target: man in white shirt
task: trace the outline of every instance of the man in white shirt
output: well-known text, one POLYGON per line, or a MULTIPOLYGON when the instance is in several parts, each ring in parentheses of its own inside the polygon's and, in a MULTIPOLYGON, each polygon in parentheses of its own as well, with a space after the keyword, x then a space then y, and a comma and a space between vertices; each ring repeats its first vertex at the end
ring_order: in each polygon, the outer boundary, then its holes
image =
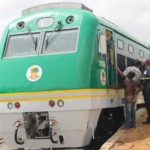
POLYGON ((141 65, 141 64, 140 60, 136 59, 135 61, 134 59, 134 66, 130 67, 127 67, 124 71, 123 73, 117 66, 115 69, 118 70, 119 74, 123 77, 126 77, 127 79, 127 74, 131 71, 133 71, 135 73, 135 77, 133 79, 139 82, 140 82, 140 80, 142 76, 141 71, 139 69, 141 65))

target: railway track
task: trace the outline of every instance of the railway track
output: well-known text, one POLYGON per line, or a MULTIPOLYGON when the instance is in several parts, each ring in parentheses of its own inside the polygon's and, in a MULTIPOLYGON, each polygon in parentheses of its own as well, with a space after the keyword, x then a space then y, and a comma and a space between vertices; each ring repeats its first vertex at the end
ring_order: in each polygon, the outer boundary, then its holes
MULTIPOLYGON (((85 149, 78 149, 78 150, 99 150, 100 147, 101 147, 102 143, 96 143, 96 144, 92 144, 86 147, 85 149)), ((7 145, 5 143, 3 139, 0 140, 0 150, 22 150, 22 149, 11 149, 7 147, 7 145)), ((32 149, 31 148, 29 149, 29 148, 26 148, 24 150, 48 150, 48 149, 35 149, 35 148, 33 148, 32 149)), ((67 149, 67 150, 71 150, 71 149, 67 149)), ((76 150, 76 149, 72 149, 72 150, 76 150)), ((60 150, 60 149, 57 149, 57 150, 60 150)), ((56 149, 55 150, 56 150, 56 149)), ((61 149, 62 150, 62 149, 61 149)), ((64 149, 65 150, 65 149, 64 149)))

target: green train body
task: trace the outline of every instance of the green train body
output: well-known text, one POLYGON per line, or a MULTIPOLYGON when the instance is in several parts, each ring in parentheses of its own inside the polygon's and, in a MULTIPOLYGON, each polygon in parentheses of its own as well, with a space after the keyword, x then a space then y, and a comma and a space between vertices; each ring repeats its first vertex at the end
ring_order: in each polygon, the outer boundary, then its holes
MULTIPOLYGON (((0 119, 8 119, 1 124, 0 131, 4 137, 8 146, 16 148, 20 147, 39 148, 44 146, 49 149, 53 144, 55 148, 78 147, 83 147, 89 144, 93 135, 101 125, 101 117, 103 114, 108 121, 111 115, 109 115, 110 110, 114 110, 114 117, 118 112, 121 114, 124 105, 122 101, 124 96, 123 89, 116 91, 107 89, 107 84, 116 86, 121 80, 113 65, 108 67, 108 60, 109 54, 103 54, 102 48, 106 48, 106 40, 102 46, 101 39, 102 35, 106 38, 106 30, 112 31, 114 46, 114 63, 120 67, 123 71, 127 66, 131 66, 135 57, 141 60, 149 57, 149 45, 142 42, 131 36, 126 32, 104 18, 95 16, 93 13, 87 10, 74 8, 60 8, 46 9, 29 13, 13 21, 7 26, 1 39, 0 48, 0 91, 1 97, 0 102, 0 119), (29 122, 30 114, 35 114, 40 118, 43 114, 49 119, 44 121, 55 123, 54 130, 57 132, 56 139, 62 139, 59 135, 63 136, 65 145, 61 140, 56 144, 49 140, 49 127, 36 128, 47 135, 38 139, 32 140, 28 125, 26 125, 26 121, 29 122), (22 146, 18 145, 13 138, 15 129, 11 126, 16 120, 20 122, 21 126, 18 133, 25 142, 22 146), (51 26, 38 28, 37 25, 39 18, 52 18, 53 22, 51 26), (35 51, 27 49, 23 54, 20 50, 31 45, 35 47, 35 51), (50 45, 58 48, 56 52, 47 50, 50 45), (49 107, 49 100, 55 101, 55 107, 49 107), (69 15, 74 18, 72 23, 66 22, 69 15), (58 100, 63 100, 64 107, 59 107, 58 100), (16 102, 19 102, 20 108, 16 109, 16 102), (46 45, 46 36, 51 40, 46 45), (62 23, 57 30, 53 31, 58 26, 58 22, 62 23), (72 136, 77 141, 72 143, 72 136), (16 26, 23 23, 20 29, 16 26), (25 44, 30 38, 29 44, 25 44), (55 36, 58 40, 59 41, 55 41, 55 36), (52 35, 56 35, 51 39, 52 35), (37 41, 37 45, 33 42, 37 41), (72 47, 71 51, 68 47, 72 47), (15 49, 15 44, 18 49, 15 49), (7 142, 11 140, 13 142, 7 142)), ((105 133, 109 130, 105 127, 105 133)), ((139 96, 139 99, 143 98, 139 96)), ((111 117, 111 123, 113 122, 111 117)))
MULTIPOLYGON (((106 34, 106 29, 114 30, 112 31, 121 35, 124 39, 126 37, 130 40, 134 41, 144 49, 149 49, 149 47, 138 41, 134 39, 125 32, 108 22, 100 19, 90 12, 82 10, 72 9, 66 8, 68 9, 60 9, 44 10, 37 13, 37 12, 24 16, 10 23, 6 29, 1 40, 1 46, 0 44, 1 54, 0 67, 1 71, 0 78, 0 89, 1 93, 25 92, 42 91, 57 90, 80 89, 93 89, 106 88, 106 85, 104 86, 101 84, 99 74, 100 70, 105 68, 99 66, 99 60, 101 60, 98 53, 98 47, 99 39, 98 30, 101 30, 102 33, 106 34), (23 55, 10 58, 8 57, 4 57, 5 43, 6 45, 8 34, 22 34, 27 33, 26 27, 21 30, 17 29, 16 24, 21 21, 25 21, 25 25, 29 26, 32 32, 39 32, 43 31, 52 30, 57 26, 58 21, 62 21, 63 26, 61 30, 72 28, 78 28, 79 35, 78 33, 76 52, 70 53, 66 53, 46 54, 44 55, 40 54, 41 49, 39 47, 37 50, 38 54, 33 56, 27 56, 29 55, 21 56, 23 55), (34 64, 41 66, 43 70, 43 74, 40 80, 34 83, 27 80, 25 73, 28 68, 34 64), (48 17, 48 15, 56 19, 53 25, 47 28, 38 29, 36 26, 37 19, 44 17, 48 17), (72 24, 67 24, 66 19, 68 15, 72 15, 76 18, 72 24)), ((41 32, 41 38, 44 36, 41 32)), ((40 43, 41 45, 43 41, 41 39, 40 43)))
MULTIPOLYGON (((6 59, 1 59, 0 68, 4 71, 1 71, 1 79, 0 77, 1 86, 0 84, 1 93, 26 92, 40 91, 59 90, 77 89, 98 88, 102 87, 100 83, 96 80, 100 78, 97 72, 98 66, 98 61, 99 59, 97 53, 98 49, 97 45, 98 41, 94 42, 94 40, 96 37, 98 24, 98 20, 92 13, 74 9, 53 9, 51 10, 45 10, 37 13, 33 13, 20 18, 12 22, 6 29, 2 39, 0 47, 1 51, 1 57, 3 58, 3 54, 5 47, 5 42, 6 44, 8 34, 22 34, 28 31, 26 28, 20 30, 16 28, 16 24, 21 21, 25 21, 25 25, 29 26, 32 32, 39 32, 43 31, 52 30, 57 26, 58 21, 62 21, 63 26, 62 30, 69 28, 78 28, 79 36, 78 34, 76 52, 71 53, 67 53, 61 54, 63 53, 49 54, 43 55, 39 54, 34 56, 27 56, 10 58, 6 59), (26 75, 26 71, 29 67, 33 65, 33 64, 41 66, 43 71, 43 74, 40 80, 34 83, 27 80, 26 75), (50 16, 56 19, 52 26, 48 28, 44 28, 40 29, 36 28, 36 23, 38 19, 44 17, 48 17, 46 16, 50 16), (66 24, 66 17, 72 14, 76 18, 72 24, 66 24), (95 69, 91 68, 95 65, 95 69)), ((38 48, 38 52, 40 51, 38 48)))

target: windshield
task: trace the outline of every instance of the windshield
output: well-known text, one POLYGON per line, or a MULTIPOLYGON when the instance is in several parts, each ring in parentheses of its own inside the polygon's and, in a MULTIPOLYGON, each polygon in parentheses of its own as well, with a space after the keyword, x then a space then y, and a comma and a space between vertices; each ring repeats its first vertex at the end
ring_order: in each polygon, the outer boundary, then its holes
MULTIPOLYGON (((22 35, 10 35, 8 41, 6 49, 5 57, 20 56, 29 55, 33 55, 37 54, 37 52, 35 48, 35 44, 34 44, 32 39, 30 35, 29 34, 26 34, 22 35)), ((33 33, 35 34, 32 33, 35 39, 36 37, 38 42, 38 40, 40 35, 39 33, 33 33)))
POLYGON ((69 30, 58 31, 51 33, 53 32, 46 32, 45 34, 43 46, 42 50, 42 54, 51 53, 57 53, 68 52, 72 52, 76 51, 77 34, 78 30, 76 29, 73 29, 69 30), (48 45, 46 42, 47 38, 48 40, 48 45))

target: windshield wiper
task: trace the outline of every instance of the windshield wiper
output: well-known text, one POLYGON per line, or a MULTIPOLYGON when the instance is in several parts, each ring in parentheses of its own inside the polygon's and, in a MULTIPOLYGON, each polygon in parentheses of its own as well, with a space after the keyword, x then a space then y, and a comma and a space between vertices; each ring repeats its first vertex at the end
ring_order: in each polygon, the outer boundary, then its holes
POLYGON ((37 38, 34 38, 29 27, 27 25, 26 27, 27 29, 30 36, 31 36, 32 40, 35 45, 35 49, 36 51, 37 43, 37 38))
POLYGON ((58 23, 54 30, 53 30, 49 36, 48 35, 45 41, 45 50, 47 50, 47 45, 48 47, 49 42, 48 42, 50 37, 54 31, 58 30, 60 25, 62 25, 62 22, 60 21, 58 21, 58 23))

